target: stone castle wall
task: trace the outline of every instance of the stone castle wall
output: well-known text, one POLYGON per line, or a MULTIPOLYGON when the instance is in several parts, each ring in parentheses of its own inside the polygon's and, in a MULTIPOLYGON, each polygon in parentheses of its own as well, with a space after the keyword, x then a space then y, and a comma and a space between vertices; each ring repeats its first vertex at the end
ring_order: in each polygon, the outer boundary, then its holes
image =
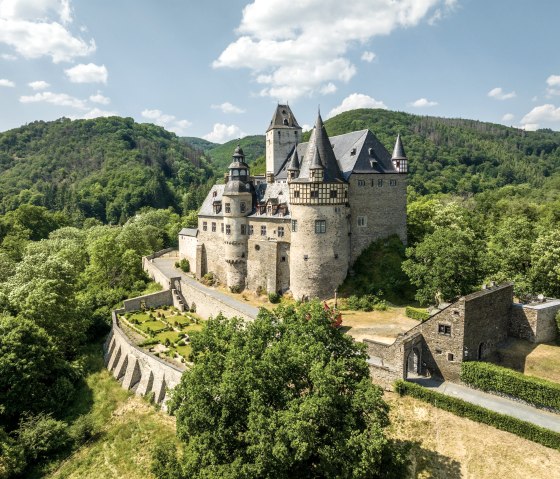
POLYGON ((153 393, 155 402, 162 405, 162 409, 166 410, 166 403, 168 399, 168 391, 173 388, 179 383, 183 370, 178 368, 147 352, 132 343, 120 327, 118 322, 117 313, 123 313, 125 309, 113 311, 113 325, 104 345, 104 357, 106 367, 121 384, 123 388, 133 391, 136 395, 145 395, 153 393))
POLYGON ((349 181, 349 197, 351 220, 350 230, 351 234, 351 254, 350 263, 353 264, 364 249, 368 247, 373 241, 397 234, 405 244, 407 240, 406 221, 406 200, 407 174, 351 174, 349 181), (365 226, 358 226, 358 217, 368 218, 365 226))
POLYGON ((556 315, 560 309, 560 300, 553 301, 532 305, 513 304, 509 327, 511 336, 537 343, 555 341, 557 334, 557 328, 555 319, 556 315))

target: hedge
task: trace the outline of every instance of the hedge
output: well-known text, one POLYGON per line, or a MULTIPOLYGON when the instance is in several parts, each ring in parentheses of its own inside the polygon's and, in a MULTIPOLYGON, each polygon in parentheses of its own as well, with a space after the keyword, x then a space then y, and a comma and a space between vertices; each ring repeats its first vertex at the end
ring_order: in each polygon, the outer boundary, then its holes
POLYGON ((485 362, 480 362, 471 361, 467 362, 463 362, 461 368, 461 380, 472 387, 485 391, 505 394, 512 397, 520 399, 538 407, 547 407, 560 411, 560 384, 534 377, 528 376, 513 370, 485 362))
POLYGON ((405 311, 405 315, 410 318, 413 319, 421 321, 426 321, 430 316, 429 312, 426 309, 422 308, 417 308, 409 306, 407 306, 405 311))
POLYGON ((395 391, 401 395, 408 395, 431 404, 436 407, 445 410, 462 417, 465 417, 474 421, 489 425, 532 441, 553 449, 560 450, 560 433, 537 426, 533 424, 507 415, 501 414, 485 408, 454 397, 445 395, 410 382, 399 380, 395 382, 395 391))

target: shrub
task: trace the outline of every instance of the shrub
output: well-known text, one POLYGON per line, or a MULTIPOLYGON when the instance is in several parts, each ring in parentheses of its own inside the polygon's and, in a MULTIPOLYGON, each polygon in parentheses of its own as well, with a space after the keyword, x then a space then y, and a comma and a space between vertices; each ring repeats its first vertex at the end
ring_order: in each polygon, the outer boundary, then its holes
POLYGON ((554 449, 560 450, 560 433, 549 430, 510 416, 504 415, 454 397, 448 396, 425 388, 416 384, 401 380, 395 381, 395 391, 401 395, 408 395, 429 403, 437 407, 455 414, 517 435, 524 438, 554 449))
POLYGON ((259 296, 263 295, 265 291, 263 287, 262 286, 258 286, 256 289, 256 295, 259 296))
POLYGON ((188 260, 184 258, 179 262, 179 267, 182 271, 186 273, 190 272, 190 264, 188 260))
POLYGON ((268 294, 269 303, 276 304, 280 302, 281 297, 278 293, 274 292, 272 292, 268 294))
POLYGON ((3 428, 0 428, 0 479, 8 479, 22 473, 26 465, 24 450, 20 443, 19 443, 8 435, 3 428))
POLYGON ((93 437, 95 428, 93 419, 91 415, 85 414, 77 418, 68 429, 68 433, 74 444, 74 446, 80 446, 93 437))
POLYGON ((207 272, 203 277, 201 281, 204 285, 208 286, 212 286, 216 283, 216 279, 214 273, 210 272, 207 272))
POLYGON ((196 304, 193 302, 192 301, 190 308, 190 312, 192 313, 196 313, 196 304))
POLYGON ((380 299, 377 295, 369 294, 360 297, 355 295, 351 295, 351 296, 341 301, 341 309, 356 310, 366 311, 367 312, 375 310, 387 310, 388 306, 385 300, 380 299))
POLYGON ((35 416, 28 416, 22 419, 18 431, 18 439, 24 450, 27 458, 33 461, 45 458, 54 453, 59 451, 64 448, 69 444, 70 440, 67 429, 67 425, 64 422, 56 420, 49 415, 41 413, 35 416))
POLYGON ((233 286, 229 288, 231 292, 235 294, 239 294, 242 290, 242 288, 238 286, 233 286))
POLYGON ((461 368, 461 380, 466 383, 480 390, 505 394, 522 400, 538 407, 547 407, 560 411, 560 384, 534 377, 525 375, 516 371, 489 363, 483 362, 470 361, 468 362, 463 362, 461 368))
POLYGON ((429 312, 424 308, 417 308, 409 306, 407 306, 405 312, 406 316, 412 319, 418 320, 421 321, 426 321, 430 316, 429 312))
POLYGON ((144 347, 148 347, 154 345, 159 344, 159 341, 156 339, 148 339, 144 341, 138 346, 144 347))
POLYGON ((168 347, 172 344, 171 343, 169 338, 166 338, 165 341, 165 343, 164 343, 166 347, 168 347))
POLYGON ((179 460, 178 461, 176 445, 166 442, 159 442, 154 448, 152 452, 151 471, 157 479, 176 479, 182 477, 182 472, 179 460))

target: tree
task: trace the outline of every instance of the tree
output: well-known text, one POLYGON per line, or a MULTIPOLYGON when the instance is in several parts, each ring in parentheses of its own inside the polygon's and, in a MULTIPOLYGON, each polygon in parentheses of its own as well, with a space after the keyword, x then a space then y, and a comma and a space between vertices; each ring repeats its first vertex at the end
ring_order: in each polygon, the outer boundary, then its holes
POLYGON ((2 316, 0 320, 0 425, 13 426, 24 413, 61 412, 71 399, 76 375, 45 331, 30 321, 24 319, 2 316))
POLYGON ((7 434, 0 426, 0 479, 8 479, 22 473, 26 465, 23 447, 14 439, 7 434))
POLYGON ((531 277, 534 292, 543 293, 550 296, 560 297, 560 229, 554 229, 542 233, 535 242, 531 253, 531 260, 532 264, 531 277))
POLYGON ((407 249, 407 260, 403 262, 402 268, 408 275, 412 283, 418 287, 416 297, 422 304, 428 304, 435 301, 450 300, 468 293, 481 281, 483 276, 482 265, 482 255, 484 248, 484 243, 477 239, 473 231, 467 228, 462 229, 453 227, 438 227, 415 247, 407 249))
MULTIPOLYGON (((185 447, 182 462, 184 477, 202 478, 219 477, 270 478, 359 478, 402 477, 403 462, 384 435, 383 429, 388 423, 388 405, 383 401, 381 389, 371 383, 364 348, 332 326, 331 316, 318 302, 298 307, 281 307, 273 312, 262 310, 255 322, 244 324, 240 320, 218 317, 209 321, 201 334, 192 337, 194 367, 186 371, 175 390, 170 406, 177 418, 177 432, 185 447)), ((168 455, 159 464, 173 464, 168 455)))

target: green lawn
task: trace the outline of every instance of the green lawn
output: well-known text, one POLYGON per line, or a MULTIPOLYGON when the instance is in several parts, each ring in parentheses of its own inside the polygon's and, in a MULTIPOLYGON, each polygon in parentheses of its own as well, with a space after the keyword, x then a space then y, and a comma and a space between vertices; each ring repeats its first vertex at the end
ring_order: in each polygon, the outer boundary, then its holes
POLYGON ((164 323, 158 320, 149 320, 151 321, 146 321, 137 326, 139 329, 145 332, 148 332, 148 328, 155 332, 158 332, 166 329, 168 326, 164 323))
POLYGON ((179 339, 179 335, 182 334, 175 331, 164 331, 155 335, 154 339, 157 339, 161 344, 165 344, 166 339, 170 339, 169 340, 172 344, 176 343, 179 339))
POLYGON ((190 354, 192 350, 190 344, 186 344, 188 345, 174 347, 175 351, 187 360, 188 360, 190 354))

